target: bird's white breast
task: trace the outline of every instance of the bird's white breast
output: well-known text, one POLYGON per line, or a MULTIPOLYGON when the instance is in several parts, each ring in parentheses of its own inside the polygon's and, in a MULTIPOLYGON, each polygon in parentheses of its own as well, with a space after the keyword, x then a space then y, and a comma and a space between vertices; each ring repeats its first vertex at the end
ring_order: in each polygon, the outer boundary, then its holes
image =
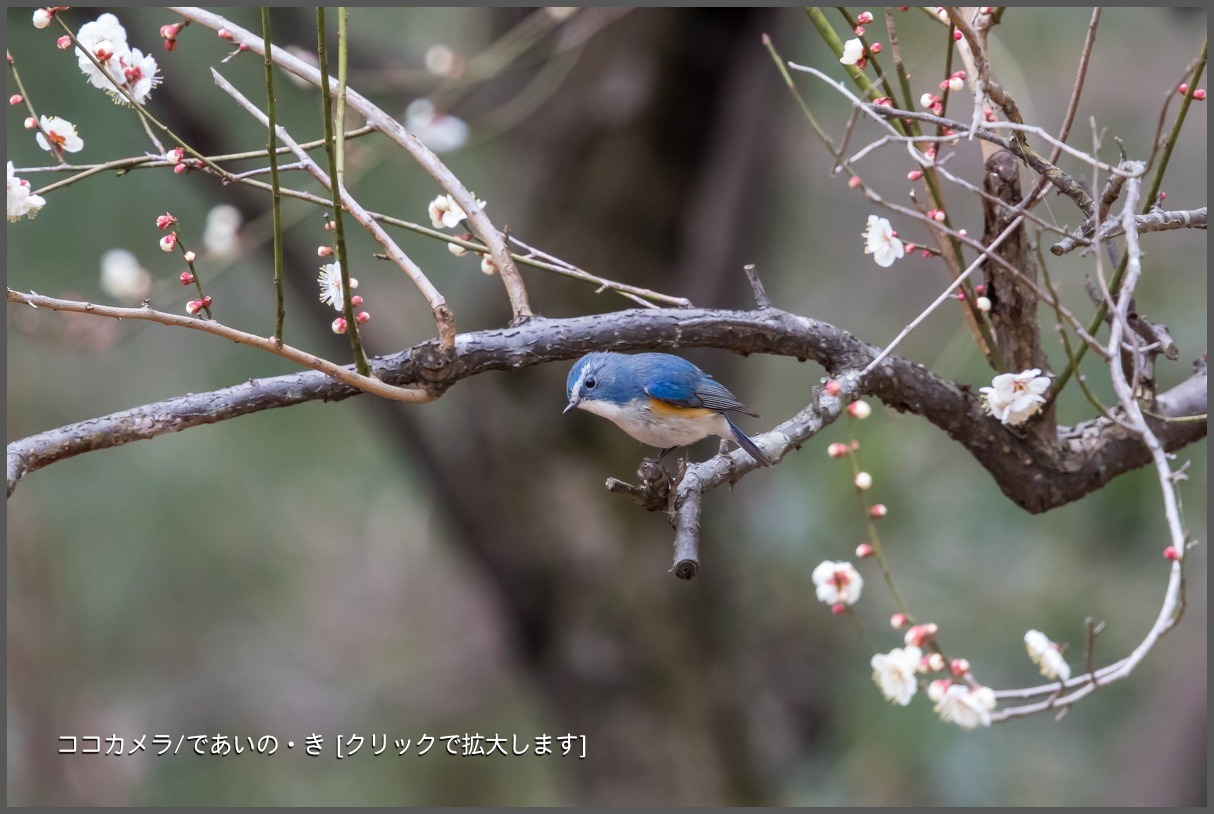
POLYGON ((645 444, 663 449, 688 445, 712 435, 734 441, 734 435, 722 414, 709 410, 693 409, 683 413, 673 410, 663 410, 660 414, 654 411, 648 399, 634 401, 625 405, 599 400, 584 401, 577 406, 582 409, 610 420, 631 436, 645 444))

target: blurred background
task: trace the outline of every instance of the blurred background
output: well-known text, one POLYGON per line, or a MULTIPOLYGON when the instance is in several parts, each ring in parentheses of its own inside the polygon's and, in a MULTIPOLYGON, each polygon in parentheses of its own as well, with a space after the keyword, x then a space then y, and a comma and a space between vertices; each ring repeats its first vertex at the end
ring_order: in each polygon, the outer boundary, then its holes
MULTIPOLYGON (((499 804, 926 805, 1192 805, 1206 802, 1206 547, 1195 548, 1185 618, 1128 680, 1101 690, 1058 720, 1048 714, 971 732, 940 722, 922 694, 905 709, 885 702, 871 680, 867 637, 816 600, 809 574, 822 559, 848 560, 866 533, 846 462, 827 459, 827 443, 859 438, 861 463, 876 479, 870 497, 890 507, 879 528, 900 589, 918 618, 938 622, 947 652, 969 659, 977 679, 998 689, 1038 684, 1022 638, 1033 627, 1068 645, 1072 669, 1082 671, 1085 616, 1104 621, 1096 662, 1124 657, 1151 627, 1166 584, 1166 531, 1154 472, 1141 469, 1076 503, 1036 517, 1016 509, 966 453, 925 421, 880 406, 866 422, 839 422, 780 465, 706 497, 700 575, 687 584, 669 574, 672 532, 665 520, 603 490, 608 475, 629 479, 645 449, 603 419, 562 414, 566 364, 466 379, 434 404, 411 408, 366 397, 267 412, 67 460, 25 477, 7 504, 8 803, 19 805, 499 804), (420 737, 584 735, 588 756, 446 756, 442 741, 418 757, 420 737), (153 736, 277 736, 276 755, 156 756, 153 736), (147 751, 123 757, 57 755, 61 736, 147 736, 147 751), (362 752, 338 761, 335 740, 362 735, 362 752), (308 758, 301 745, 313 732, 324 738, 324 756, 308 758)), ((875 345, 887 344, 947 283, 941 264, 915 255, 883 269, 861 252, 869 205, 832 166, 760 41, 767 32, 784 58, 845 77, 800 9, 356 9, 350 16, 351 85, 397 116, 419 98, 455 118, 430 135, 500 229, 591 272, 725 309, 753 305, 741 265, 755 262, 777 307, 835 323, 875 345)), ((153 305, 182 312, 181 257, 160 252, 155 216, 171 210, 188 248, 201 247, 208 212, 221 203, 240 211, 239 252, 200 251, 200 272, 220 320, 268 336, 274 323, 267 195, 193 174, 148 170, 92 178, 52 194, 38 219, 8 225, 7 285, 50 295, 126 304, 100 276, 102 255, 125 248, 149 274, 153 305)), ((8 440, 110 412, 294 370, 283 360, 201 335, 8 307, 8 440)), ((1134 159, 1147 157, 1165 99, 1205 41, 1202 10, 1105 9, 1071 143, 1115 162, 1117 136, 1134 159)), ((211 65, 262 104, 262 61, 248 53, 219 64, 231 48, 202 26, 186 27, 171 54, 159 42, 169 11, 118 9, 132 45, 156 56, 164 78, 148 109, 208 155, 262 148, 266 135, 210 81, 211 65)), ((72 162, 101 162, 151 149, 135 117, 86 83, 54 29, 34 30, 28 10, 8 10, 8 47, 38 112, 75 121, 86 144, 72 162)), ((1058 130, 1091 10, 1009 10, 991 43, 994 69, 1030 121, 1058 130)), ((1146 236, 1139 312, 1170 327, 1183 355, 1158 371, 1161 389, 1183 380, 1206 347, 1206 233, 1190 230, 1146 236)), ((287 201, 287 342, 345 362, 349 343, 328 330, 333 312, 316 301, 317 245, 330 242, 319 209, 287 201)), ((385 355, 431 337, 434 323, 417 292, 358 235, 350 249, 369 312, 363 341, 385 355)), ((764 416, 744 429, 765 430, 802 408, 824 372, 812 363, 686 351, 764 416)), ((368 208, 424 224, 438 185, 384 137, 349 144, 348 182, 368 208)), ((510 314, 500 283, 435 240, 400 230, 396 236, 450 301, 462 332, 503 326, 510 314)), ((991 379, 955 307, 935 313, 898 351, 972 388, 991 379)), ((1194 104, 1164 183, 1169 209, 1206 205, 1206 105, 1194 104)), ((944 28, 918 9, 894 13, 916 97, 944 78, 944 28)), ((617 310, 631 303, 587 285, 523 267, 534 309, 550 318, 617 310)), ((887 621, 895 608, 872 562, 856 616, 879 651, 902 645, 887 621)), ((300 140, 321 137, 318 94, 276 75, 280 121, 300 140)), ((1179 486, 1189 533, 1206 541, 1205 443, 1180 451, 1189 479, 1179 486)), ((863 161, 860 173, 888 201, 906 202, 908 157, 892 147, 863 161)), ((1082 282, 1092 263, 1074 253, 1047 266, 1072 310, 1091 319, 1082 282)), ((806 74, 794 76, 819 120, 838 140, 849 115, 845 104, 806 74)), ((306 10, 274 9, 274 42, 315 50, 314 18, 306 10)), ((21 169, 48 163, 10 106, 6 156, 21 169)), ((981 206, 960 189, 947 189, 954 225, 982 234, 981 206)), ((1081 220, 1069 200, 1050 194, 1037 213, 1072 228, 1081 220)), ((948 169, 978 182, 978 147, 960 143, 948 169)), ((1063 424, 1090 418, 1091 408, 1072 385, 1058 408, 1063 424)), ((1097 397, 1113 401, 1107 378, 1090 354, 1084 366, 1097 397)), ((66 16, 74 31, 105 9, 73 8, 66 16)), ((923 241, 922 227, 890 217, 904 240, 923 241)), ((228 11, 237 24, 258 30, 256 10, 228 11)), ((949 113, 968 122, 971 102, 959 93, 949 113)), ((878 132, 861 124, 849 141, 855 150, 878 132)), ((60 176, 18 172, 37 188, 60 176)), ((1061 349, 1046 341, 1054 370, 1063 368, 1061 349)), ((880 9, 869 38, 886 42, 880 9)), ((298 171, 285 183, 317 191, 298 171)))

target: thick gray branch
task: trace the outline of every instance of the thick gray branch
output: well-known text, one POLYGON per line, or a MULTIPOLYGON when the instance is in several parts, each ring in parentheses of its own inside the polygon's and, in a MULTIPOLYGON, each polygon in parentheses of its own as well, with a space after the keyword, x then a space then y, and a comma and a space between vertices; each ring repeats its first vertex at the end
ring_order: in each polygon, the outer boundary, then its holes
MULTIPOLYGON (((634 350, 715 347, 743 354, 760 353, 815 360, 831 372, 863 368, 879 351, 833 325, 773 309, 749 312, 696 309, 636 309, 560 320, 539 318, 521 326, 457 335, 454 350, 444 351, 435 339, 373 362, 374 372, 389 384, 423 387, 437 395, 460 380, 491 370, 515 370, 576 357, 593 350, 634 350)), ((1142 441, 1102 418, 1071 428, 1060 428, 1055 443, 1044 444, 1018 435, 988 416, 969 386, 952 383, 905 359, 893 356, 884 359, 858 388, 899 410, 921 415, 971 452, 1013 502, 1030 512, 1042 512, 1085 496, 1120 474, 1150 462, 1142 441)), ((8 444, 7 494, 11 495, 22 475, 75 455, 270 409, 319 400, 342 400, 360 391, 311 371, 253 381, 209 393, 182 396, 51 430, 8 444)), ((1205 421, 1157 422, 1152 428, 1170 451, 1206 436, 1205 421)), ((1195 403, 1191 389, 1205 395, 1204 368, 1186 388, 1185 399, 1170 400, 1167 393, 1159 395, 1160 409, 1195 403)), ((756 439, 769 454, 782 455, 790 443, 775 431, 756 439)), ((554 409, 560 406, 564 394, 553 393, 554 409)))

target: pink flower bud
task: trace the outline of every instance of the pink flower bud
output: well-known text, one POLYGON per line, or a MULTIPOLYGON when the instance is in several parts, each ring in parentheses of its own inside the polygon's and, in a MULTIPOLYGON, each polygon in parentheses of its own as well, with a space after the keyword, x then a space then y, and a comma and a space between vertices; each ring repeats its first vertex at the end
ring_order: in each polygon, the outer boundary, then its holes
POLYGON ((994 112, 988 108, 984 108, 984 116, 987 122, 996 122, 996 116, 994 112))
POLYGON ((203 308, 201 300, 189 300, 186 305, 186 311, 191 315, 197 315, 203 308))
POLYGON ((843 603, 837 603, 831 606, 832 613, 836 615, 840 615, 847 612, 847 606, 843 603))
POLYGON ((962 91, 964 87, 964 82, 962 78, 958 77, 953 77, 948 80, 948 89, 954 93, 962 91))
POLYGON ((970 672, 970 665, 968 661, 963 658, 951 660, 950 669, 953 674, 958 677, 963 676, 970 672))
POLYGON ((318 247, 317 252, 318 256, 323 257, 329 256, 333 254, 333 250, 332 247, 326 245, 322 245, 318 247))
POLYGON ((869 52, 875 55, 881 53, 883 49, 882 43, 873 43, 869 48, 869 52))
POLYGON ((963 228, 957 230, 959 236, 964 237, 968 235, 967 229, 963 228))
POLYGON ((172 51, 176 49, 177 43, 177 39, 168 39, 163 41, 166 51, 172 51))
POLYGON ((183 161, 185 153, 183 147, 176 147, 166 152, 166 160, 171 162, 178 163, 183 161))
POLYGON ((187 165, 183 162, 175 165, 173 168, 174 173, 180 175, 184 175, 189 169, 187 165))
POLYGON ((209 308, 213 301, 211 295, 206 295, 202 298, 201 303, 204 308, 209 308))
MULTIPOLYGON (((66 50, 72 46, 71 36, 63 35, 57 39, 56 44, 59 50, 66 50)), ((105 62, 108 58, 112 57, 112 53, 99 54, 98 55, 98 61, 105 62)))
POLYGON ((859 400, 848 405, 847 410, 851 416, 859 420, 865 419, 871 415, 871 408, 865 401, 859 400))
POLYGON ((160 29, 160 36, 166 40, 174 40, 182 29, 182 23, 164 24, 160 29))
POLYGON ((196 256, 195 252, 191 250, 184 253, 184 259, 186 262, 191 264, 195 262, 196 256))
POLYGON ((156 220, 156 225, 158 229, 163 230, 167 229, 178 222, 176 218, 170 213, 165 213, 165 214, 158 216, 156 220))
POLYGON ((344 317, 338 317, 331 323, 331 330, 336 334, 343 334, 346 332, 348 325, 344 317))
POLYGON ((850 443, 850 450, 854 452, 860 448, 860 441, 853 439, 850 443))
POLYGON ((175 233, 170 233, 160 239, 159 244, 162 251, 169 252, 173 251, 176 246, 177 241, 177 237, 175 233))
POLYGON ((974 286, 975 292, 982 295, 985 291, 985 283, 979 283, 974 286))
POLYGON ((904 247, 905 251, 908 256, 914 253, 916 248, 916 244, 912 243, 906 243, 904 247))
POLYGON ((10 97, 9 104, 15 106, 20 104, 24 101, 24 97, 20 94, 15 94, 10 97))
POLYGON ((849 188, 855 189, 861 186, 861 179, 857 176, 854 175, 849 178, 848 183, 849 188))
POLYGON ((854 484, 857 489, 861 491, 865 491, 871 488, 873 481, 872 477, 868 472, 861 471, 854 476, 854 484))
POLYGON ((923 171, 915 169, 909 172, 907 176, 908 180, 914 182, 920 180, 923 176, 923 171))
POLYGON ((865 29, 863 25, 857 25, 854 30, 857 37, 864 35, 865 29))
POLYGON ((355 295, 351 297, 351 304, 356 307, 362 305, 364 299, 359 295, 355 295))
POLYGON ((24 128, 28 130, 33 130, 38 128, 38 120, 33 117, 27 117, 23 123, 24 128))
POLYGON ((842 389, 840 384, 835 380, 831 379, 826 382, 825 387, 825 392, 832 397, 836 397, 840 394, 842 389))
POLYGON ((238 51, 242 52, 246 51, 250 48, 247 44, 241 43, 238 47, 238 51))
POLYGON ((872 545, 866 542, 858 545, 855 553, 858 558, 865 558, 873 556, 875 551, 872 545))
POLYGON ((1198 101, 1204 101, 1206 98, 1206 89, 1200 88, 1193 91, 1192 98, 1198 101))
POLYGON ((958 30, 953 31, 953 37, 954 41, 958 41, 962 39, 962 33, 958 30))
POLYGON ((187 286, 193 284, 195 281, 195 275, 188 271, 180 273, 180 280, 181 284, 187 286))
POLYGON ((938 209, 933 215, 933 219, 938 222, 942 222, 945 220, 946 216, 944 212, 938 209))
POLYGON ((870 518, 878 518, 886 516, 888 514, 888 510, 885 504, 879 503, 872 506, 869 511, 870 518))
POLYGON ((890 619, 890 625, 895 629, 900 629, 906 625, 908 621, 907 617, 904 613, 898 612, 892 615, 890 619))
POLYGON ((1178 94, 1182 95, 1186 94, 1189 86, 1185 83, 1181 83, 1178 88, 1178 94))
POLYGON ((1173 546, 1169 546, 1164 549, 1164 557, 1169 560, 1174 561, 1180 560, 1181 558, 1179 551, 1173 546))
POLYGON ((910 628, 905 635, 904 639, 906 644, 922 648, 924 642, 934 637, 938 631, 938 626, 934 623, 928 623, 926 624, 916 625, 910 628))
POLYGON ((217 34, 219 38, 228 41, 233 41, 233 35, 227 28, 222 28, 218 30, 217 34))
POLYGON ((848 454, 848 446, 845 444, 836 442, 829 445, 827 449, 828 456, 832 458, 839 458, 848 454))
POLYGON ((862 24, 867 24, 872 22, 874 18, 873 14, 867 10, 859 14, 856 19, 857 23, 862 24))
POLYGON ((933 672, 939 672, 944 670, 946 666, 943 656, 937 652, 933 652, 924 658, 922 663, 927 670, 933 672))
POLYGON ((1159 195, 1159 199, 1161 202, 1165 200, 1166 200, 1167 194, 1165 191, 1160 191, 1159 195))
POLYGON ((52 18, 52 12, 47 8, 39 8, 33 12, 32 22, 35 28, 39 29, 43 29, 49 26, 52 18))
POLYGON ((365 311, 360 311, 356 316, 356 322, 359 324, 364 324, 369 321, 370 317, 369 313, 365 311))

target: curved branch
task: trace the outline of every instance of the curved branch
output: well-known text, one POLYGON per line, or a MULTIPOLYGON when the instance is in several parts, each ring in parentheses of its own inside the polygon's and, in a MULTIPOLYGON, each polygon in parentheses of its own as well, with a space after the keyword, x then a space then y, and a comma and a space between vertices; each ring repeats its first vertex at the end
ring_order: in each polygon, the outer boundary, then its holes
MULTIPOLYGON (((635 309, 566 319, 537 318, 524 325, 457 335, 453 354, 433 339, 372 363, 375 375, 386 384, 414 388, 434 399, 459 380, 492 370, 515 370, 576 357, 593 350, 627 351, 702 347, 812 359, 832 373, 865 367, 880 351, 834 325, 774 309, 750 312, 700 309, 635 309)), ((897 410, 921 415, 963 446, 977 459, 1011 500, 1029 512, 1040 513, 1075 500, 1097 489, 1118 475, 1149 463, 1152 458, 1140 439, 1109 419, 1097 418, 1072 428, 1060 427, 1055 442, 1047 444, 1019 435, 988 416, 968 386, 951 382, 906 359, 891 355, 880 362, 860 383, 855 393, 871 394, 897 410)), ((319 373, 303 373, 259 380, 210 393, 176 398, 59 428, 8 444, 8 494, 24 474, 86 451, 111 447, 266 409, 313 401, 345 399, 359 392, 357 388, 319 373)), ((1206 436, 1206 422, 1147 419, 1166 450, 1175 450, 1206 436)), ((1184 400, 1161 394, 1158 407, 1169 417, 1168 409, 1205 402, 1206 375, 1203 367, 1186 386, 1184 400)), ((769 452, 780 439, 769 433, 755 439, 769 452)), ((561 394, 554 394, 554 411, 560 407, 561 394)))

